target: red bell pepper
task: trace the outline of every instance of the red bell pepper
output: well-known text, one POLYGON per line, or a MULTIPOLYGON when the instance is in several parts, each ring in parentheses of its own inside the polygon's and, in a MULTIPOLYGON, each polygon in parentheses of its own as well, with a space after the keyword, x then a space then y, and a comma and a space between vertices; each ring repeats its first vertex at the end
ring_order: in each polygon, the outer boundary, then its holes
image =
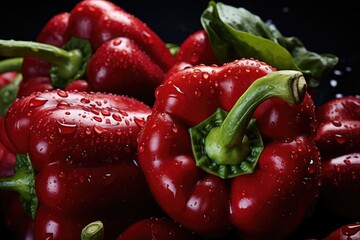
POLYGON ((193 65, 205 64, 206 65, 216 64, 220 64, 220 62, 215 55, 210 42, 207 32, 203 29, 196 31, 187 37, 180 46, 178 51, 176 55, 176 60, 179 62, 186 62, 193 65))
POLYGON ((170 69, 167 73, 164 79, 168 78, 172 74, 187 67, 192 67, 196 65, 203 64, 207 65, 216 64, 220 64, 219 60, 217 59, 213 50, 206 31, 201 29, 188 36, 180 46, 175 52, 176 62, 170 69))
POLYGON ((89 222, 99 219, 104 222, 107 231, 105 237, 112 240, 124 229, 134 221, 157 214, 158 208, 149 191, 143 175, 137 164, 137 144, 136 140, 141 127, 151 110, 148 106, 132 98, 108 94, 63 91, 62 89, 45 92, 38 92, 17 100, 11 105, 3 119, 0 131, 0 139, 5 146, 17 153, 16 171, 13 177, 0 179, 0 188, 20 191, 21 198, 34 220, 34 239, 45 239, 49 237, 53 239, 76 239, 80 234, 81 229, 89 222))
POLYGON ((64 89, 71 81, 78 79, 86 79, 89 83, 91 91, 100 92, 109 92, 117 94, 133 96, 145 102, 149 105, 153 105, 155 88, 162 83, 165 74, 176 61, 160 37, 154 32, 142 21, 111 2, 103 0, 86 0, 79 3, 68 13, 63 13, 53 17, 44 27, 35 42, 29 42, 5 40, 0 40, 0 55, 7 57, 20 56, 28 56, 24 63, 23 70, 25 79, 36 77, 50 77, 53 86, 64 89))
POLYGON ((320 190, 319 208, 323 214, 338 220, 341 219, 348 221, 357 221, 360 208, 358 203, 360 200, 360 184, 358 180, 360 172, 360 98, 352 96, 344 96, 346 97, 337 98, 330 100, 317 108, 316 112, 318 121, 317 133, 315 139, 317 145, 321 151, 322 159, 322 182, 320 190))
POLYGON ((138 147, 139 161, 153 195, 164 211, 177 222, 192 231, 205 236, 222 236, 235 227, 241 239, 265 239, 270 236, 274 239, 286 238, 304 219, 314 205, 318 190, 320 156, 312 138, 315 106, 306 89, 306 82, 298 71, 277 71, 265 63, 252 59, 241 59, 219 66, 197 66, 193 68, 187 68, 172 75, 157 89, 155 105, 139 136, 138 147))

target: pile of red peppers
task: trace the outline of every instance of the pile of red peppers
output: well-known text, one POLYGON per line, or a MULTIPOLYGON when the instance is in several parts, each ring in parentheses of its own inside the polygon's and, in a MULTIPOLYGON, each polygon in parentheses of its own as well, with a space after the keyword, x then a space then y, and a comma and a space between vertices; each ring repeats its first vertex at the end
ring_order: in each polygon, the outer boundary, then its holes
MULTIPOLYGON (((309 239, 349 239, 359 235, 360 208, 354 208, 360 200, 358 177, 360 173, 360 99, 355 96, 344 96, 316 106, 314 102, 314 89, 306 77, 313 76, 294 64, 280 64, 264 61, 262 55, 238 57, 225 62, 216 49, 223 43, 206 27, 191 34, 178 46, 171 48, 140 19, 108 0, 85 0, 79 2, 70 12, 60 13, 49 19, 34 41, 0 40, 0 193, 1 231, 6 231, 11 239, 119 239, 309 239), (330 219, 331 223, 324 227, 321 222, 330 219)), ((219 12, 229 7, 219 4, 219 12)))

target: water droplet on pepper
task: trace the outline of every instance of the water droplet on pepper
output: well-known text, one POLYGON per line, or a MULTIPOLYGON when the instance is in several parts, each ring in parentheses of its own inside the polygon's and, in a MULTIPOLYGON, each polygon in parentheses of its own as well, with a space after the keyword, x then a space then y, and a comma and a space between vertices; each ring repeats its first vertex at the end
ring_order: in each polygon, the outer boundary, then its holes
POLYGON ((39 107, 44 105, 48 100, 43 98, 37 97, 33 98, 30 101, 29 106, 32 107, 39 107))
POLYGON ((57 93, 59 96, 64 98, 68 97, 68 95, 66 91, 62 90, 58 90, 57 93))
POLYGON ((77 127, 77 125, 75 124, 70 124, 57 121, 58 129, 58 130, 61 135, 65 135, 74 133, 76 131, 77 127))

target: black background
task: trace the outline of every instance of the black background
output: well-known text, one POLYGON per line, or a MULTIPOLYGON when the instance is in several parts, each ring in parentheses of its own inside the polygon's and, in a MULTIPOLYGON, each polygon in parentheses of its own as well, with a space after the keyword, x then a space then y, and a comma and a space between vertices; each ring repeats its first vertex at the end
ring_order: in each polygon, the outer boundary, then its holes
MULTIPOLYGON (((360 95, 360 74, 359 47, 360 41, 356 7, 354 1, 323 1, 323 3, 298 1, 277 1, 225 0, 221 2, 234 6, 246 8, 253 13, 259 16, 265 21, 272 21, 284 36, 296 36, 302 41, 307 49, 319 53, 330 53, 338 56, 340 60, 334 71, 319 85, 315 101, 317 105, 337 96, 352 95, 360 95), (330 83, 337 82, 336 86, 330 83)), ((116 4, 145 22, 151 28, 166 42, 180 44, 188 35, 201 28, 200 15, 207 6, 208 0, 167 1, 151 0, 112 0, 116 4)), ((0 39, 34 40, 47 21, 55 14, 66 11, 70 11, 79 1, 69 1, 6 1, 6 7, 2 6, 0 10, 0 39)))

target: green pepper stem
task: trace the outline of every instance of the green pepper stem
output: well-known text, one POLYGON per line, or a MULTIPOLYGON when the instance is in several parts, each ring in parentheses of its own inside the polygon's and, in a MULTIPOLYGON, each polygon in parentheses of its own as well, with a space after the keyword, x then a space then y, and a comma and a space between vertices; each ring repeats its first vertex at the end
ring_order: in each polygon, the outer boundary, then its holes
POLYGON ((297 104, 301 102, 305 96, 307 85, 304 77, 301 72, 290 70, 283 70, 281 71, 276 71, 256 80, 237 101, 220 126, 212 128, 205 139, 205 151, 208 156, 219 164, 237 165, 242 161, 249 151, 248 143, 245 134, 249 122, 257 106, 264 101, 270 98, 276 97, 284 100, 290 104, 297 104))
POLYGON ((18 192, 18 193, 26 199, 30 199, 31 196, 29 188, 29 176, 24 168, 20 168, 14 175, 10 177, 2 178, 0 180, 0 189, 5 190, 9 190, 18 192))
POLYGON ((100 221, 96 221, 90 223, 83 228, 81 232, 81 240, 101 240, 103 239, 104 231, 104 227, 102 222, 100 221))
POLYGON ((86 71, 86 65, 91 56, 92 51, 90 43, 86 40, 73 38, 61 48, 51 45, 37 42, 27 41, 4 40, 0 40, 0 55, 6 57, 23 57, 28 56, 37 58, 48 62, 52 64, 52 68, 50 72, 53 84, 57 87, 66 87, 68 83, 83 76, 86 71))
POLYGON ((0 73, 4 73, 6 72, 13 71, 20 72, 23 60, 21 57, 14 57, 16 58, 12 58, 1 60, 0 63, 0 73))
POLYGON ((26 41, 4 40, 0 40, 0 55, 7 57, 18 57, 29 56, 38 58, 48 62, 55 65, 61 69, 62 77, 66 78, 71 77, 74 73, 80 66, 82 61, 81 58, 81 53, 77 48, 71 51, 67 51, 63 49, 56 47, 52 45, 36 42, 26 41))
POLYGON ((34 171, 31 165, 28 155, 20 154, 16 154, 16 160, 15 171, 14 175, 10 177, 0 178, 0 190, 9 190, 18 192, 20 196, 20 200, 26 212, 33 218, 35 217, 35 213, 37 208, 38 200, 36 196, 35 189, 35 176, 34 171))

